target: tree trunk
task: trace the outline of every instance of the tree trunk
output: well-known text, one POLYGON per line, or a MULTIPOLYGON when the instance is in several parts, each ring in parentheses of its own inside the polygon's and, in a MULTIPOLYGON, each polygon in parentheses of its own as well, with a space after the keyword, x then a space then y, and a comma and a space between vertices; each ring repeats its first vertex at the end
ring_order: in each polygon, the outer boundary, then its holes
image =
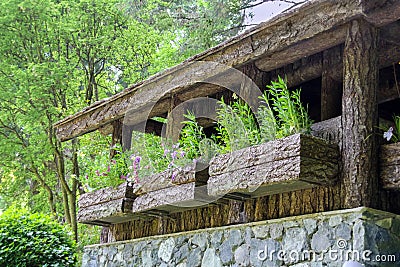
POLYGON ((40 174, 37 168, 35 167, 34 166, 32 170, 31 170, 35 175, 39 181, 39 182, 41 185, 46 191, 48 195, 48 201, 51 213, 52 213, 52 216, 56 218, 57 217, 57 213, 56 204, 54 198, 54 194, 51 188, 45 181, 40 174))
POLYGON ((78 157, 77 153, 79 144, 77 139, 75 138, 73 139, 72 140, 72 161, 73 167, 72 171, 73 175, 72 180, 71 191, 69 195, 69 200, 71 219, 71 225, 75 240, 78 241, 78 236, 77 215, 77 191, 80 185, 79 178, 80 174, 79 169, 78 157))
POLYGON ((378 114, 376 93, 378 86, 378 73, 377 40, 378 36, 377 29, 363 19, 359 19, 350 23, 346 39, 343 59, 344 65, 344 71, 342 109, 343 145, 342 151, 344 184, 346 195, 345 202, 345 206, 349 208, 362 206, 375 207, 377 203, 378 188, 377 169, 377 141, 373 131, 378 124, 377 121, 378 114))

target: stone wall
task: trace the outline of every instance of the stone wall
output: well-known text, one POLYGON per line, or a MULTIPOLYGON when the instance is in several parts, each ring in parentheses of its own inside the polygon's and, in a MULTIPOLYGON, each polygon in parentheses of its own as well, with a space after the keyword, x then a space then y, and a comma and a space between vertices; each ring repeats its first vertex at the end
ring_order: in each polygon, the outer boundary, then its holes
POLYGON ((93 245, 85 247, 82 267, 113 266, 164 266, 193 267, 198 266, 207 267, 230 266, 290 266, 295 267, 316 266, 343 266, 344 262, 351 260, 363 262, 365 266, 400 266, 400 216, 389 213, 367 208, 356 208, 358 209, 345 210, 312 214, 239 225, 207 229, 161 236, 148 237, 129 241, 111 243, 102 245, 93 245))

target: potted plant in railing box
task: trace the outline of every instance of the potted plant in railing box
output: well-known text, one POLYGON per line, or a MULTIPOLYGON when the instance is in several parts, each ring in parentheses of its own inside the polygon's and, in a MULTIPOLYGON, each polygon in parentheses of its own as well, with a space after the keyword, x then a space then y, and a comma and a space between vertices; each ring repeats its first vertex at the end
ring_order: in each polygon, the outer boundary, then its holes
POLYGON ((389 127, 384 133, 383 136, 390 144, 381 145, 380 150, 380 177, 384 188, 394 190, 400 190, 400 127, 400 116, 394 116, 394 125, 389 127))
POLYGON ((233 104, 231 109, 222 103, 222 107, 218 112, 218 122, 221 126, 219 139, 223 139, 227 144, 228 152, 217 156, 212 159, 209 167, 208 194, 214 196, 238 193, 246 194, 252 197, 280 193, 308 188, 318 185, 331 185, 336 181, 338 170, 338 146, 321 139, 309 135, 312 122, 307 114, 307 110, 300 101, 300 89, 293 92, 289 91, 284 80, 280 78, 277 82, 273 82, 261 98, 261 103, 256 116, 252 115, 248 106, 238 101, 233 104))
POLYGON ((77 217, 79 222, 92 224, 105 225, 112 223, 119 222, 124 219, 131 211, 133 202, 136 197, 136 193, 138 188, 134 181, 125 178, 129 176, 129 166, 136 164, 138 159, 131 157, 129 153, 124 153, 118 145, 113 148, 116 152, 114 158, 109 161, 109 156, 108 151, 102 151, 95 155, 88 158, 82 151, 82 163, 83 167, 86 171, 84 178, 81 182, 86 193, 80 195, 78 202, 78 212, 77 217))
POLYGON ((208 177, 208 162, 203 162, 204 156, 200 156, 204 143, 202 129, 190 115, 187 117, 192 119, 185 122, 188 126, 183 129, 182 136, 178 143, 172 145, 162 141, 160 137, 151 134, 135 133, 132 151, 122 152, 119 147, 115 147, 116 155, 103 170, 99 170, 100 162, 95 162, 97 166, 90 177, 86 175, 85 189, 92 191, 80 196, 79 203, 78 220, 83 223, 104 224, 120 222, 137 217, 137 213, 156 208, 162 210, 164 205, 196 205, 196 187, 206 185, 208 177), (92 189, 107 184, 111 186, 95 190, 92 189))

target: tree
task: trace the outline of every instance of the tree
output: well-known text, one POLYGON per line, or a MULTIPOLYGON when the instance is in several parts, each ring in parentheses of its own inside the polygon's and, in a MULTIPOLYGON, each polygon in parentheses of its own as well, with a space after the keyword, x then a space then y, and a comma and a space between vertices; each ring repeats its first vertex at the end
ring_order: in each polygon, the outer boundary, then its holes
POLYGON ((94 1, 59 2, 50 0, 42 1, 23 1, 9 0, 2 3, 0 14, 1 39, 0 43, 1 57, 0 81, 3 87, 0 93, 0 102, 1 113, 0 120, 1 150, 0 157, 1 179, 7 181, 1 185, 1 191, 13 191, 8 200, 17 194, 19 190, 12 190, 11 186, 18 184, 32 196, 40 189, 45 190, 48 196, 47 205, 55 217, 63 216, 66 222, 70 224, 76 236, 77 231, 76 214, 76 201, 80 184, 77 158, 78 144, 76 140, 69 144, 62 144, 56 139, 52 126, 55 122, 94 101, 120 90, 122 85, 137 81, 146 76, 143 72, 144 67, 154 54, 155 48, 154 41, 155 37, 148 28, 146 38, 140 38, 144 29, 113 2, 100 0, 94 1), (58 202, 63 202, 62 211, 57 206, 58 202), (121 74, 116 69, 122 70, 121 74))

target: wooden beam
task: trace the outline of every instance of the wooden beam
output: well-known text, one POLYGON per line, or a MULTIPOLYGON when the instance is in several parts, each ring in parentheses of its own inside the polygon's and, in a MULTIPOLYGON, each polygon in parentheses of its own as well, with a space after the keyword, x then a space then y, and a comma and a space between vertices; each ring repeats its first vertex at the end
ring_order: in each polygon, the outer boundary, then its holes
POLYGON ((149 133, 154 134, 160 136, 162 135, 162 130, 164 127, 164 123, 150 119, 150 120, 145 121, 138 124, 134 125, 123 124, 122 135, 122 142, 123 148, 124 150, 128 150, 131 148, 133 131, 141 131, 141 129, 145 129, 145 133, 149 133))
POLYGON ((218 106, 217 100, 212 98, 204 98, 196 98, 190 101, 187 101, 179 105, 173 110, 169 114, 167 128, 167 137, 174 142, 178 142, 180 135, 180 133, 184 126, 183 122, 186 120, 185 114, 188 114, 188 111, 196 117, 194 118, 206 118, 216 122, 216 110, 218 106))
POLYGON ((346 195, 345 204, 348 207, 354 207, 365 206, 374 207, 377 203, 378 190, 377 159, 377 147, 378 143, 374 134, 378 124, 378 110, 376 93, 378 88, 378 29, 363 19, 359 19, 352 22, 349 27, 345 45, 343 61, 344 63, 344 72, 342 108, 342 121, 343 135, 342 154, 343 176, 346 195))
POLYGON ((377 27, 383 26, 393 22, 399 20, 400 16, 399 17, 400 11, 400 2, 396 0, 362 0, 362 8, 365 19, 377 27))

